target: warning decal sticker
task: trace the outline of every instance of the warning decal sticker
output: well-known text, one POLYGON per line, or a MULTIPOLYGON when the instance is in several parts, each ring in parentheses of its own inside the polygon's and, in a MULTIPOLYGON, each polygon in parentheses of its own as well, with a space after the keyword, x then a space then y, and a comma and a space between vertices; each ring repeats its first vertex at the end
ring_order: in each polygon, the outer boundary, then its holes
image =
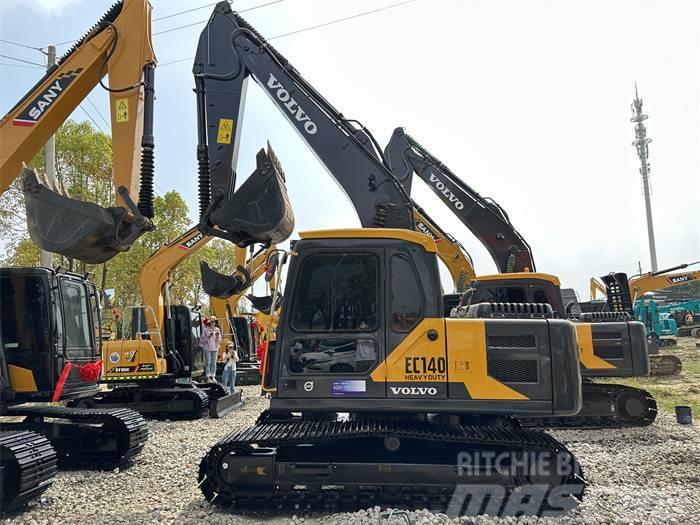
POLYGON ((115 105, 116 107, 116 123, 124 122, 128 122, 129 118, 129 114, 128 99, 123 98, 121 99, 116 99, 115 105))
POLYGON ((217 143, 222 144, 231 144, 232 135, 233 129, 233 120, 221 118, 219 121, 217 139, 217 143))

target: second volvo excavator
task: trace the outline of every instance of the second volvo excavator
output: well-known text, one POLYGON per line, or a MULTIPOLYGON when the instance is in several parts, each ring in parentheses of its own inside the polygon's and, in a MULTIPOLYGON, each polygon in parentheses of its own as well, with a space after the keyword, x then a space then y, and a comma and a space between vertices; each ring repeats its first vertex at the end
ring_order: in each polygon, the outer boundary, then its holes
POLYGON ((546 305, 481 305, 502 313, 502 318, 480 318, 476 308, 471 319, 445 319, 434 239, 413 230, 413 206, 400 182, 372 151, 370 135, 341 116, 289 63, 225 2, 218 3, 201 37, 194 67, 200 127, 199 153, 203 227, 242 246, 270 241, 272 231, 278 244, 290 235, 285 226, 292 215, 286 192, 263 196, 231 184, 247 79, 258 82, 297 129, 350 198, 364 227, 360 229, 305 232, 293 245, 276 340, 267 350, 262 388, 270 394, 270 407, 253 427, 231 432, 214 445, 200 463, 199 484, 207 500, 227 508, 266 505, 290 508, 357 508, 381 503, 447 509, 458 487, 485 489, 496 484, 499 496, 472 506, 472 512, 504 513, 518 488, 540 486, 526 513, 565 512, 582 499, 584 483, 577 460, 562 444, 543 432, 523 428, 512 416, 574 414, 580 409, 581 391, 575 328, 568 320, 550 318, 546 305), (252 234, 236 211, 253 207, 270 220, 260 232, 252 234), (505 468, 496 468, 496 460, 505 462, 505 468))
POLYGON ((554 315, 575 321, 582 368, 584 400, 581 412, 574 417, 529 419, 526 424, 533 425, 596 428, 611 426, 633 426, 648 425, 654 421, 657 413, 656 403, 650 393, 641 389, 619 385, 594 383, 593 379, 603 377, 637 377, 649 375, 650 366, 643 325, 625 313, 609 314, 586 313, 576 317, 569 311, 563 301, 558 277, 548 274, 535 272, 534 256, 529 245, 512 224, 505 210, 492 199, 482 196, 462 180, 414 138, 401 128, 397 128, 384 152, 396 175, 408 185, 413 172, 424 181, 464 225, 468 227, 487 249, 501 273, 493 275, 481 275, 474 278, 465 294, 445 296, 446 307, 461 304, 463 308, 455 310, 455 315, 465 315, 470 306, 483 302, 504 302, 508 303, 531 302, 551 305, 554 315))

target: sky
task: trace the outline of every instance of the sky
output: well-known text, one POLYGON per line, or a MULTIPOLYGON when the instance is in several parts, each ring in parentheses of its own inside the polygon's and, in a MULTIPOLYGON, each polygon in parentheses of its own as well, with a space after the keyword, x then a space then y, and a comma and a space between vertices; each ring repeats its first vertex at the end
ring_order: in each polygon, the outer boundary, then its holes
MULTIPOLYGON (((384 146, 395 127, 402 126, 478 192, 499 202, 532 249, 538 270, 560 276, 563 286, 576 288, 582 301, 588 298, 588 278, 614 271, 650 271, 644 204, 630 108, 636 82, 644 102, 650 146, 652 201, 659 268, 700 260, 700 78, 700 2, 477 2, 418 0, 368 15, 272 40, 273 44, 317 90, 347 117, 360 120, 384 146)), ((153 22, 154 33, 189 24, 193 26, 153 36, 157 57, 155 127, 157 192, 175 189, 187 200, 193 222, 197 214, 196 111, 191 69, 198 36, 213 7, 205 0, 153 0, 153 19, 202 6, 208 7, 153 22)), ((237 169, 240 181, 254 169, 255 153, 269 140, 283 163, 298 230, 360 226, 352 206, 311 151, 258 86, 250 82, 237 169)), ((0 39, 39 48, 80 37, 112 4, 106 0, 3 0, 0 4, 0 39)), ((336 2, 320 0, 283 0, 242 14, 266 38, 396 4, 403 0, 336 2)), ((413 195, 443 229, 455 236, 471 254, 478 275, 497 270, 488 253, 421 180, 415 179, 413 195)), ((43 71, 23 62, 0 57, 0 110, 4 114, 37 81, 43 71)), ((109 115, 107 93, 97 87, 83 106, 104 131, 110 130, 102 118, 109 115)), ((38 51, 0 42, 0 54, 40 64, 45 59, 38 51)), ((272 0, 234 0, 232 8, 241 11, 272 0)), ((71 119, 88 120, 86 113, 78 108, 71 119)), ((451 292, 449 276, 443 271, 443 287, 451 292)))

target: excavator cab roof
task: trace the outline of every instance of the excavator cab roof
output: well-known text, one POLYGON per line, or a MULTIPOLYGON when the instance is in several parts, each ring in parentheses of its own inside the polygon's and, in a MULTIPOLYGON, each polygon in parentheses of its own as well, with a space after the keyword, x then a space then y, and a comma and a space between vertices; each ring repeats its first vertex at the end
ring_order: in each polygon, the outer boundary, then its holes
POLYGON ((506 273, 486 275, 478 275, 476 278, 477 281, 511 280, 519 280, 523 279, 534 280, 541 280, 549 282, 558 287, 560 287, 560 282, 557 276, 550 274, 538 272, 515 272, 511 273, 506 273))
POLYGON ((428 252, 437 253, 437 248, 435 242, 431 237, 411 230, 383 228, 359 228, 355 229, 335 229, 307 231, 298 233, 302 239, 347 239, 352 238, 375 239, 388 239, 401 240, 420 245, 428 252))

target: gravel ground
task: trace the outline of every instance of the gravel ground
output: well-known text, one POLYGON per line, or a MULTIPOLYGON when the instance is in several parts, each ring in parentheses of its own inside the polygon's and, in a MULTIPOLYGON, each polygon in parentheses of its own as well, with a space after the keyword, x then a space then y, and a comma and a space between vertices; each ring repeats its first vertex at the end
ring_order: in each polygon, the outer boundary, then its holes
MULTIPOLYGON (((144 450, 133 465, 120 471, 108 472, 73 471, 59 473, 52 487, 41 501, 22 514, 5 519, 1 523, 38 525, 57 524, 133 524, 170 523, 186 525, 197 523, 334 524, 348 525, 378 523, 380 508, 352 513, 323 515, 230 514, 210 506, 203 498, 196 484, 198 464, 208 447, 230 430, 251 425, 268 402, 257 395, 257 387, 243 387, 245 403, 243 408, 218 420, 205 419, 193 422, 150 422, 150 438, 144 450)), ((678 425, 670 414, 660 414, 656 423, 648 428, 601 431, 554 431, 558 439, 566 443, 582 464, 590 484, 583 504, 570 514, 557 518, 495 518, 484 516, 451 520, 446 516, 425 511, 411 512, 415 524, 459 523, 468 524, 505 523, 558 523, 567 524, 590 523, 681 524, 700 523, 700 435, 698 423, 688 427, 678 425)), ((404 523, 396 518, 391 523, 404 523)))

